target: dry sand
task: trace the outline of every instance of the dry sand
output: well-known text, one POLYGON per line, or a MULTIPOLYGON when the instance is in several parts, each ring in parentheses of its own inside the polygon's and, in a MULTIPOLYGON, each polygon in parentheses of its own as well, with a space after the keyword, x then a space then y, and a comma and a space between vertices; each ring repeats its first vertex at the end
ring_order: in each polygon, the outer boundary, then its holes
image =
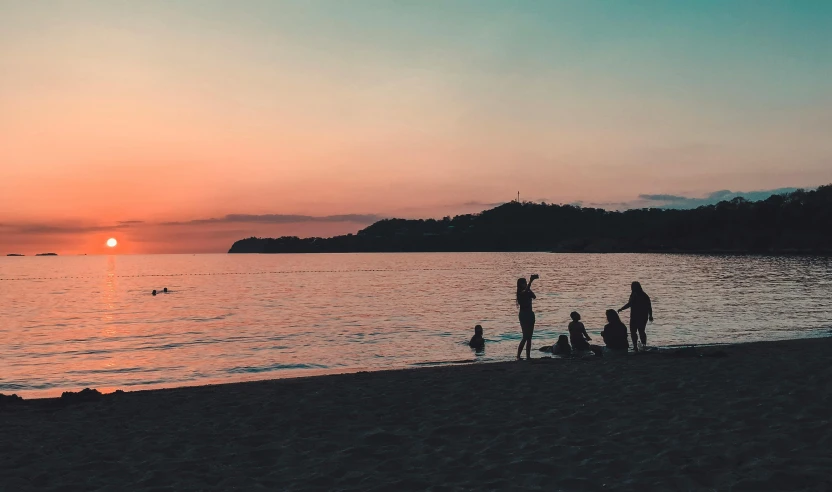
POLYGON ((683 357, 647 355, 591 360, 543 360, 367 373, 128 393, 108 396, 97 402, 60 405, 54 400, 35 400, 0 408, 0 490, 520 490, 832 490, 832 356, 832 338, 738 345, 722 348, 727 357, 683 357))

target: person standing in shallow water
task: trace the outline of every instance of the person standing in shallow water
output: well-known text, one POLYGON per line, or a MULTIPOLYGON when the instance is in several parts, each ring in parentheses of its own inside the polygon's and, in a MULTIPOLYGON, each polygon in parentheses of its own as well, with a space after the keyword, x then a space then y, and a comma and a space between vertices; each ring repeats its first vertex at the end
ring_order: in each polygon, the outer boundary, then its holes
POLYGON ((648 320, 652 323, 653 319, 652 307, 650 298, 644 291, 639 282, 636 281, 631 283, 631 295, 628 303, 618 310, 618 313, 629 308, 631 310, 630 319, 630 333, 633 344, 634 351, 638 353, 638 339, 640 338, 643 347, 646 347, 646 333, 645 331, 648 320))
POLYGON ((531 347, 531 343, 534 329, 535 317, 532 306, 532 300, 537 298, 531 289, 532 282, 540 276, 532 274, 528 282, 523 278, 518 278, 517 283, 516 302, 519 308, 519 317, 522 333, 522 339, 519 345, 517 353, 517 360, 521 359, 522 352, 525 345, 527 359, 530 359, 531 347))

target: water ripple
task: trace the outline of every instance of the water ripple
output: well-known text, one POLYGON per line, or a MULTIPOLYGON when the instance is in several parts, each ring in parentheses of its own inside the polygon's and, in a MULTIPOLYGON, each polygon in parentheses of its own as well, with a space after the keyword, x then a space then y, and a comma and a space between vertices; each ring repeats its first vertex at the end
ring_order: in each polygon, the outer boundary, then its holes
POLYGON ((259 373, 291 369, 326 369, 328 366, 317 364, 306 364, 298 363, 296 364, 272 364, 264 366, 247 366, 230 368, 224 371, 231 374, 240 373, 259 373))
POLYGON ((579 310, 590 336, 599 341, 606 309, 620 307, 626 302, 631 281, 640 279, 653 300, 656 320, 646 328, 650 344, 658 346, 830 336, 832 262, 827 257, 803 257, 507 253, 458 254, 269 255, 189 255, 57 257, 49 259, 0 257, 0 304, 4 307, 0 333, 0 392, 17 392, 25 397, 52 396, 87 386, 112 389, 189 385, 349 370, 374 370, 513 359, 520 339, 513 288, 517 277, 538 273, 534 349, 566 332, 570 311, 579 310), (475 324, 483 325, 487 342, 485 353, 476 355, 466 346, 475 324), (169 294, 150 296, 151 290, 170 289, 169 294))

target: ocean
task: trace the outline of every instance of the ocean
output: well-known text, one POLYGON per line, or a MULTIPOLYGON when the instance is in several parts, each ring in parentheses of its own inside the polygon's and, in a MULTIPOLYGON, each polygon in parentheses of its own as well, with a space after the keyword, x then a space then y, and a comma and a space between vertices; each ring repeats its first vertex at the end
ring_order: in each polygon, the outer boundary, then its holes
POLYGON ((513 294, 518 276, 541 275, 534 285, 536 320, 533 357, 545 356, 536 350, 566 332, 570 311, 579 310, 590 336, 599 341, 605 310, 625 305, 631 281, 639 280, 653 300, 655 321, 646 327, 650 346, 723 343, 828 336, 832 328, 832 262, 829 257, 619 254, 474 253, 263 255, 181 255, 0 257, 0 393, 16 393, 26 398, 55 396, 88 387, 106 391, 185 386, 354 371, 420 367, 424 365, 511 360, 521 337, 513 294), (476 324, 483 325, 488 347, 479 356, 466 346, 476 324), (152 297, 151 291, 165 288, 170 292, 152 297))

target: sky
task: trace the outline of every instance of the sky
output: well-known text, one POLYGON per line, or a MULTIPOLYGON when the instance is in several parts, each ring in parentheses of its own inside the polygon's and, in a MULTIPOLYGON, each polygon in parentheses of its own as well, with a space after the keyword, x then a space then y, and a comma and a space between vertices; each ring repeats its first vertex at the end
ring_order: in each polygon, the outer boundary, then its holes
POLYGON ((253 236, 326 236, 354 232, 382 217, 432 217, 477 212, 513 198, 623 208, 654 203, 657 196, 704 200, 723 191, 747 192, 818 186, 832 181, 832 2, 821 0, 679 1, 617 0, 273 1, 150 0, 62 1, 0 0, 0 254, 55 251, 61 254, 224 252, 238 238, 253 236), (103 245, 109 236, 120 240, 112 252, 103 245))

